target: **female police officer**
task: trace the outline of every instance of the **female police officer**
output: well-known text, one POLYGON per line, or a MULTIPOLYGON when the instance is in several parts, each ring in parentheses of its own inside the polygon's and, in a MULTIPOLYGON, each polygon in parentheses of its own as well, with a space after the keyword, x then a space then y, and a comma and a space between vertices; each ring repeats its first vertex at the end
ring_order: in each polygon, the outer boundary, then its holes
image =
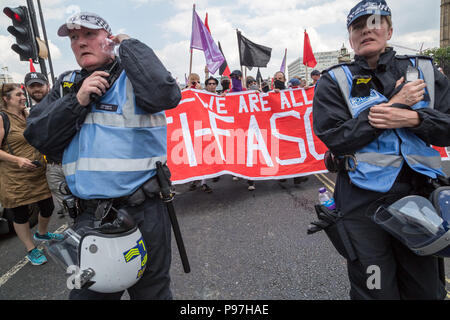
POLYGON ((351 289, 350 294, 351 299, 442 299, 446 296, 444 286, 440 278, 439 261, 434 257, 419 257, 373 223, 369 215, 381 204, 392 202, 415 191, 415 187, 422 185, 427 178, 436 178, 443 175, 439 154, 428 145, 450 146, 450 85, 448 79, 438 72, 429 59, 413 57, 399 56, 387 44, 393 33, 391 11, 385 1, 366 0, 359 3, 350 11, 347 23, 350 43, 356 54, 354 63, 336 66, 325 72, 316 90, 313 107, 314 131, 335 156, 354 155, 356 163, 351 160, 354 171, 340 171, 336 180, 335 197, 337 207, 343 216, 342 220, 355 253, 353 257, 346 256, 351 289), (379 284, 370 286, 370 277, 374 274, 372 270, 379 270, 379 284), (415 73, 416 79, 411 80, 410 75, 415 73), (410 68, 419 65, 415 70, 410 68))

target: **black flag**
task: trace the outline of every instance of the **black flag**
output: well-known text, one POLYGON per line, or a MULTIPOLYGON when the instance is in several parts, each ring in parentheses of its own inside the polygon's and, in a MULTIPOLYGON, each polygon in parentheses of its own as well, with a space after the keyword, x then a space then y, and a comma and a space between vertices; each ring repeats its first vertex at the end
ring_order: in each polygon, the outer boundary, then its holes
POLYGON ((259 86, 260 84, 261 86, 261 84, 263 80, 262 75, 261 75, 259 67, 258 68, 257 73, 256 80, 259 86))
POLYGON ((272 48, 256 44, 246 38, 242 36, 240 31, 237 31, 238 45, 239 45, 240 61, 241 66, 254 67, 267 67, 267 64, 271 58, 271 54, 272 48))

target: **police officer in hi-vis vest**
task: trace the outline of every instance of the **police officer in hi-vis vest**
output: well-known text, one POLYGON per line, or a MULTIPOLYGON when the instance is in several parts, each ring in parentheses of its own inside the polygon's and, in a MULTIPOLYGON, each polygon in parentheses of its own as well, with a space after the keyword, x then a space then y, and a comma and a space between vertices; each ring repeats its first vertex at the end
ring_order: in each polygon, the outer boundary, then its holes
MULTIPOLYGON (((62 164, 68 188, 79 201, 80 211, 74 225, 93 224, 113 206, 117 210, 124 208, 134 219, 144 238, 148 254, 147 266, 141 279, 127 290, 131 299, 171 299, 169 268, 171 263, 171 230, 167 209, 159 197, 144 197, 141 201, 130 204, 130 197, 140 190, 141 186, 155 177, 155 162, 166 163, 166 118, 163 110, 176 107, 181 99, 181 92, 175 81, 150 48, 139 41, 123 34, 112 35, 110 26, 103 18, 94 13, 82 12, 72 16, 58 29, 58 36, 69 38, 72 50, 81 70, 63 73, 47 97, 33 108, 27 122, 26 139, 46 155, 63 155, 62 164), (117 57, 114 51, 115 45, 119 45, 117 57)), ((104 294, 83 288, 71 290, 70 299, 120 299, 122 292, 104 294)))
POLYGON ((400 56, 387 44, 393 33, 391 11, 385 1, 369 0, 359 2, 349 13, 347 23, 350 43, 356 55, 352 63, 338 65, 324 72, 316 88, 313 106, 314 132, 325 143, 336 159, 349 162, 347 166, 340 166, 337 178, 334 196, 348 240, 345 253, 340 252, 347 260, 351 299, 443 299, 447 295, 442 280, 442 262, 433 256, 418 256, 374 223, 371 217, 379 205, 391 203, 409 194, 419 193, 428 180, 444 176, 439 153, 429 146, 450 146, 450 81, 436 69, 428 57, 400 56), (379 271, 377 283, 369 281, 375 270, 379 271))

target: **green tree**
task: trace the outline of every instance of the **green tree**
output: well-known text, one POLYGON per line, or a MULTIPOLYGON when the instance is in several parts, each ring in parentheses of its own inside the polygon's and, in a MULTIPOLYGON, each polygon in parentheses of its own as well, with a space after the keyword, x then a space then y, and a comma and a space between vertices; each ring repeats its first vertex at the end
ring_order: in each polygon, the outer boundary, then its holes
POLYGON ((436 48, 428 49, 423 53, 433 58, 436 64, 443 68, 445 74, 448 76, 450 75, 450 46, 446 47, 440 48, 436 48))

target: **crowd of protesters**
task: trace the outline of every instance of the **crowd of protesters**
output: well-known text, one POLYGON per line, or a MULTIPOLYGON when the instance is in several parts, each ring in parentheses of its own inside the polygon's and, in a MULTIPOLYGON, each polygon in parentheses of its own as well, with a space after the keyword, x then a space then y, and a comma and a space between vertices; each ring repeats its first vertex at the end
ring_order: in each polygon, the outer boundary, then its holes
MULTIPOLYGON (((272 79, 263 80, 259 82, 252 76, 247 76, 243 81, 243 73, 239 70, 235 70, 228 76, 224 76, 220 77, 220 87, 218 78, 210 76, 207 67, 205 67, 205 81, 203 87, 201 82, 200 77, 197 73, 191 73, 187 79, 187 82, 183 89, 192 89, 203 90, 223 96, 232 92, 250 91, 269 92, 269 91, 280 92, 280 90, 302 88, 306 89, 315 87, 321 75, 320 71, 314 69, 310 74, 312 81, 308 86, 306 79, 296 76, 287 81, 285 74, 281 71, 277 71, 274 75, 272 79)), ((213 192, 212 188, 207 183, 207 179, 192 181, 189 187, 190 192, 196 189, 200 183, 201 190, 207 193, 213 192)), ((293 179, 294 184, 297 185, 308 180, 308 177, 297 177, 293 179)), ((253 191, 257 189, 253 180, 247 180, 248 190, 253 191)), ((233 176, 233 181, 238 181, 239 177, 233 176)), ((217 182, 219 177, 211 179, 213 182, 217 182)), ((286 179, 280 179, 279 182, 286 182, 286 179)))

